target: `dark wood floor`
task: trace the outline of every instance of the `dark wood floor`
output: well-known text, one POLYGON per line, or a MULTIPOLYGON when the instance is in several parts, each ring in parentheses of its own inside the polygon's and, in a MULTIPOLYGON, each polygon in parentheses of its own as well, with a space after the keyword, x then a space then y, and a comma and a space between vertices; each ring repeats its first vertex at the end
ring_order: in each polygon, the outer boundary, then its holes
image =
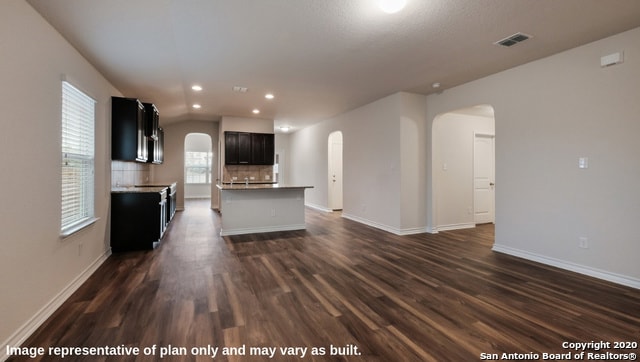
MULTIPOLYGON (((208 201, 190 201, 185 211, 178 213, 159 250, 112 255, 87 282, 26 342, 25 346, 158 346, 154 358, 65 358, 65 360, 158 360, 160 346, 186 347, 188 356, 164 357, 170 361, 212 360, 219 361, 264 361, 270 358, 249 356, 250 347, 307 347, 305 358, 283 356, 278 349, 273 361, 479 361, 482 353, 566 353, 562 342, 621 341, 640 341, 640 291, 492 252, 493 225, 482 225, 475 229, 399 237, 342 218, 338 215, 307 210, 307 230, 220 238, 219 215, 208 208, 208 201), (221 347, 216 358, 191 356, 191 347, 221 347), (246 356, 222 356, 222 347, 244 347, 246 356), (325 347, 326 356, 312 356, 312 347, 325 347), (341 347, 340 353, 354 355, 331 355, 331 346, 341 347)), ((41 360, 59 360, 45 355, 41 360)))

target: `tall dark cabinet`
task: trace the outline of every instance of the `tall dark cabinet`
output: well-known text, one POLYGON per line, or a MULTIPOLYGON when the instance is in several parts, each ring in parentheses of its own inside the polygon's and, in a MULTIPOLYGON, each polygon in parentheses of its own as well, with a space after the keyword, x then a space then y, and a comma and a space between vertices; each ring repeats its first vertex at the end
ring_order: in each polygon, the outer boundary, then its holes
POLYGON ((163 131, 159 126, 159 112, 155 105, 151 103, 143 103, 145 110, 145 115, 146 119, 145 124, 145 135, 148 140, 148 157, 147 162, 158 164, 163 163, 163 157, 164 135, 163 131))
POLYGON ((145 125, 146 121, 145 107, 139 100, 132 98, 112 97, 112 160, 130 161, 147 162, 148 156, 148 144, 145 125))

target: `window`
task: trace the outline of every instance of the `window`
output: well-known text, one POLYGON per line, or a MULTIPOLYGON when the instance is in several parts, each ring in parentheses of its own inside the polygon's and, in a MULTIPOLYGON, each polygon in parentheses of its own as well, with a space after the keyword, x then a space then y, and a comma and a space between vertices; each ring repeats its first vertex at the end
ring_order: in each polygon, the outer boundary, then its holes
POLYGON ((94 143, 95 101, 90 97, 67 82, 63 80, 62 85, 62 154, 61 175, 62 179, 61 200, 61 236, 67 236, 94 222, 94 143))
POLYGON ((212 156, 212 152, 201 152, 185 151, 185 177, 186 183, 199 184, 207 184, 211 183, 212 156))

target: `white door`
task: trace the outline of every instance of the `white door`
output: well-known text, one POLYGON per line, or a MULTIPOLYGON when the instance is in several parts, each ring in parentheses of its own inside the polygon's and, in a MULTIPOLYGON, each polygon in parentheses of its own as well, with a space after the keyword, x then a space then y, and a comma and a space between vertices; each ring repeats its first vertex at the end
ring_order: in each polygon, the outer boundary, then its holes
POLYGON ((491 135, 476 134, 474 144, 474 206, 475 224, 495 223, 495 192, 495 169, 494 142, 495 136, 491 135))
POLYGON ((328 189, 328 208, 334 210, 342 210, 343 207, 342 202, 343 197, 342 188, 342 156, 343 146, 342 133, 338 131, 330 134, 328 142, 328 189))

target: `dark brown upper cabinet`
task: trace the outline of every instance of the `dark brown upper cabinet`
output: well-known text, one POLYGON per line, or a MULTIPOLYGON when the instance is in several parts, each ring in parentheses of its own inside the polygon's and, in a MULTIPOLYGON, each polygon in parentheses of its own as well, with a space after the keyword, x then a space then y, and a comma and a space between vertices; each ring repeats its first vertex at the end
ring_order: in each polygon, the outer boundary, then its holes
POLYGON ((159 128, 159 112, 155 105, 150 103, 144 103, 146 119, 145 126, 145 135, 148 140, 148 158, 147 162, 157 164, 163 163, 164 134, 161 128, 159 128))
POLYGON ((112 97, 112 160, 147 162, 148 156, 148 142, 145 134, 146 130, 146 120, 145 107, 138 99, 132 98, 112 97))
POLYGON ((269 134, 251 133, 251 148, 252 152, 251 156, 252 164, 261 165, 274 165, 274 134, 269 134))
POLYGON ((162 128, 157 128, 157 135, 156 139, 149 138, 148 144, 149 152, 148 162, 156 164, 162 164, 164 160, 164 132, 162 128))
POLYGON ((265 134, 228 131, 224 133, 225 137, 225 164, 234 165, 273 165, 274 161, 274 134, 265 134))
POLYGON ((156 139, 158 134, 159 122, 159 112, 155 105, 151 103, 143 103, 145 110, 146 117, 145 130, 145 136, 149 138, 156 139))

